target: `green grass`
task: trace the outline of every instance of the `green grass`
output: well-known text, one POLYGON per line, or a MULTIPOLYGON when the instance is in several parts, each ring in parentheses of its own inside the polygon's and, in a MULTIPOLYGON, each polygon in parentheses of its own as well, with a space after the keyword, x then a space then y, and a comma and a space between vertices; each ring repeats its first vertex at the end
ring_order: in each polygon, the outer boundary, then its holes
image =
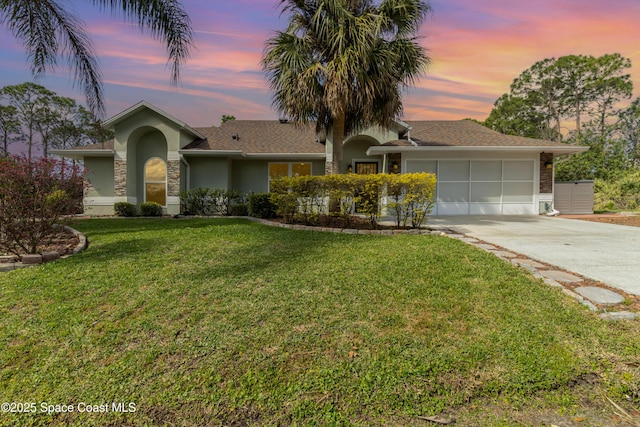
POLYGON ((136 413, 104 413, 20 414, 0 413, 1 425, 426 425, 417 416, 450 413, 463 414, 474 425, 522 425, 512 414, 546 412, 570 415, 591 408, 602 413, 607 409, 592 400, 587 405, 577 392, 604 393, 620 403, 627 395, 638 405, 639 375, 634 365, 640 353, 639 322, 605 323, 568 297, 493 256, 446 237, 413 235, 387 236, 349 235, 279 229, 239 220, 114 219, 77 221, 73 226, 89 236, 89 249, 65 260, 0 275, 0 401, 60 404, 134 402, 136 413), (495 411, 483 414, 475 409, 489 404, 495 411))

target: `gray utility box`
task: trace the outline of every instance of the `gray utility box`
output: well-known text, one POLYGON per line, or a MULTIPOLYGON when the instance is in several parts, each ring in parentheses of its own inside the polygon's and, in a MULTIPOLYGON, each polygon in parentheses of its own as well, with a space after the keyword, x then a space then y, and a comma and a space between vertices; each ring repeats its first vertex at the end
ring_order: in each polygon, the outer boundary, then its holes
POLYGON ((558 182, 554 183, 554 208, 562 214, 592 214, 594 203, 594 181, 586 181, 558 182))

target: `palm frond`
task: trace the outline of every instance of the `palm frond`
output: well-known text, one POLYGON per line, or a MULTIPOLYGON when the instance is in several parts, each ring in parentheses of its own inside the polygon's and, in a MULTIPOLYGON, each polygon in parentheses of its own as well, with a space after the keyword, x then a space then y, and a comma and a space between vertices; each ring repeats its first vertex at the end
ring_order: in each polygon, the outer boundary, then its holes
POLYGON ((104 114, 104 103, 100 72, 90 39, 81 20, 74 14, 64 9, 57 1, 49 0, 30 1, 26 0, 4 0, 0 5, 0 23, 5 24, 16 38, 22 42, 26 50, 32 73, 36 76, 43 74, 58 65, 58 58, 60 54, 68 63, 74 76, 74 82, 79 82, 85 93, 89 108, 98 115, 104 114))
POLYGON ((178 84, 180 76, 180 67, 189 57, 190 51, 193 46, 193 33, 190 20, 180 1, 174 0, 91 0, 97 5, 104 9, 110 9, 112 13, 121 15, 144 30, 148 30, 152 36, 156 39, 165 41, 169 58, 168 62, 171 68, 171 79, 173 84, 178 84))

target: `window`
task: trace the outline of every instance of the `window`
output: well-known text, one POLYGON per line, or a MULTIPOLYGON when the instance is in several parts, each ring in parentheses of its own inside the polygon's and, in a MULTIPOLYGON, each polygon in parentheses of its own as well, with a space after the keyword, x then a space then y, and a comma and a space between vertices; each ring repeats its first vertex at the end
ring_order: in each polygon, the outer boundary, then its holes
POLYGON ((163 206, 166 206, 166 185, 167 181, 166 174, 167 167, 165 161, 157 157, 152 157, 145 163, 144 170, 145 196, 145 202, 155 202, 163 206))
POLYGON ((299 162, 301 163, 269 163, 269 183, 273 180, 278 178, 287 176, 292 177, 300 176, 311 175, 311 163, 299 162))

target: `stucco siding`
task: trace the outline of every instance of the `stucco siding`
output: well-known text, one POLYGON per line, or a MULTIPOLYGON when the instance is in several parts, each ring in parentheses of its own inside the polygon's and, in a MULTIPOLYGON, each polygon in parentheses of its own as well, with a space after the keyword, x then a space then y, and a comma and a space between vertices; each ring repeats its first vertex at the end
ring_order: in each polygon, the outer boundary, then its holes
POLYGON ((355 162, 378 162, 378 172, 382 172, 382 156, 367 156, 366 152, 369 147, 373 145, 377 145, 377 142, 367 137, 357 137, 345 144, 343 151, 343 167, 341 172, 346 173, 349 164, 352 166, 354 173, 355 171, 355 162))
POLYGON ((268 192, 269 170, 269 163, 296 163, 303 162, 312 164, 312 175, 324 175, 325 161, 316 161, 300 160, 290 161, 279 159, 277 160, 236 160, 232 161, 231 170, 231 188, 239 191, 248 192, 268 192))
POLYGON ((189 164, 190 174, 190 189, 201 188, 229 189, 229 169, 231 161, 226 158, 216 158, 190 157, 186 159, 189 164))
POLYGON ((114 196, 114 160, 109 157, 103 157, 99 158, 84 158, 84 164, 87 171, 84 178, 90 182, 85 193, 85 197, 110 197, 114 196))
POLYGON ((268 167, 269 161, 265 160, 234 160, 232 163, 232 181, 231 185, 233 189, 245 192, 268 192, 268 167))

